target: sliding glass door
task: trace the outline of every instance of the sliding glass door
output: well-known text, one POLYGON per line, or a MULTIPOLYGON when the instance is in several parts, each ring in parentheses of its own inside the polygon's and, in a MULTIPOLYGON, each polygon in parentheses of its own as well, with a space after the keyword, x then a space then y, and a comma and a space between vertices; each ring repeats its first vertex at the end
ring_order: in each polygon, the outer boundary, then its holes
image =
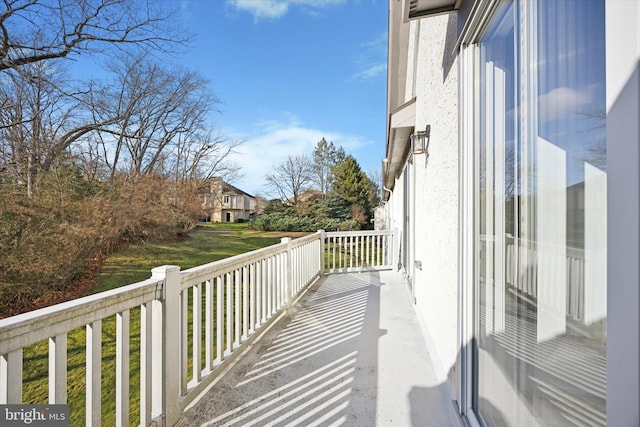
POLYGON ((535 2, 502 2, 496 10, 477 44, 477 102, 476 251, 475 333, 477 346, 474 359, 474 406, 485 425, 537 426, 606 425, 606 179, 604 1, 543 0, 535 2))

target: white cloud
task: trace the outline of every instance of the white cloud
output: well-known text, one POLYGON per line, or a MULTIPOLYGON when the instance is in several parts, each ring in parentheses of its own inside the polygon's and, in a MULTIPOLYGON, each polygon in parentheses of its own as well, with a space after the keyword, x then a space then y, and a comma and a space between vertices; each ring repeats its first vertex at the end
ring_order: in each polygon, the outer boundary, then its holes
POLYGON ((374 39, 370 41, 363 44, 363 48, 370 48, 379 50, 386 54, 387 49, 388 45, 388 36, 387 32, 382 32, 374 39))
POLYGON ((238 9, 241 10, 250 12, 254 17, 257 20, 265 18, 268 19, 273 19, 278 18, 286 14, 288 10, 288 2, 284 2, 279 0, 228 0, 228 2, 238 9))
POLYGON ((387 53, 387 34, 386 33, 381 33, 375 38, 361 45, 362 50, 358 58, 356 58, 356 62, 359 68, 359 71, 353 74, 351 78, 358 80, 366 80, 371 79, 386 73, 387 69, 386 57, 387 53))
POLYGON ((306 9, 317 9, 336 4, 342 3, 346 0, 227 0, 227 3, 240 10, 251 13, 256 21, 263 19, 277 19, 287 14, 290 5, 294 5, 306 9))
MULTIPOLYGON (((580 90, 576 90, 568 87, 557 87, 542 95, 538 99, 538 120, 543 121, 549 121, 561 119, 574 114, 589 112, 594 101, 598 85, 589 85, 580 90)), ((512 119, 520 116, 520 106, 507 111, 507 118, 512 119)))
POLYGON ((372 65, 365 69, 356 73, 352 76, 354 79, 361 80, 370 79, 382 74, 386 73, 387 67, 387 63, 376 64, 372 65))
POLYGON ((261 123, 252 131, 252 135, 239 136, 246 141, 239 149, 233 160, 241 166, 244 177, 235 184, 240 188, 250 193, 263 193, 264 176, 290 155, 307 155, 311 157, 315 146, 323 137, 328 141, 333 142, 336 147, 343 147, 348 154, 361 147, 371 143, 363 138, 334 131, 311 128, 302 126, 293 116, 287 122, 267 121, 261 123))
POLYGON ((539 97, 538 103, 539 119, 543 121, 554 120, 573 114, 578 113, 592 101, 592 91, 588 88, 582 91, 578 91, 567 87, 558 87, 539 97))

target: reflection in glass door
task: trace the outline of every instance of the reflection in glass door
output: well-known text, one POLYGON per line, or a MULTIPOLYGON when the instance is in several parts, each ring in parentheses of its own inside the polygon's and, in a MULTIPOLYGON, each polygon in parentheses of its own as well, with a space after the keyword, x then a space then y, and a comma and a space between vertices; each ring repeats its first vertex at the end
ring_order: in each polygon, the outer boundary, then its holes
POLYGON ((536 2, 502 2, 478 44, 479 56, 477 178, 478 255, 476 301, 477 315, 474 405, 485 425, 537 426, 606 425, 606 181, 604 13, 604 1, 543 0, 536 2))

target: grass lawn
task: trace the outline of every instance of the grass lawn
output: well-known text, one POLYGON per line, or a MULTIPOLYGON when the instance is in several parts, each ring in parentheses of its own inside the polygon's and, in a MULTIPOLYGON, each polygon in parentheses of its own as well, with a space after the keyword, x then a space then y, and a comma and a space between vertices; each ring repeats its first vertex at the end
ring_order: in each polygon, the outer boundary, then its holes
POLYGON ((263 232, 249 229, 246 223, 225 223, 199 226, 191 232, 188 238, 184 241, 172 243, 156 243, 132 245, 119 251, 108 258, 103 266, 95 292, 100 292, 144 280, 150 277, 152 268, 163 265, 179 265, 183 270, 243 253, 269 246, 280 242, 282 237, 296 238, 310 233, 274 232, 263 232))
MULTIPOLYGON (((152 268, 167 264, 180 266, 182 270, 279 243, 282 237, 299 237, 310 233, 261 232, 248 229, 247 224, 211 224, 197 227, 184 241, 172 243, 149 243, 132 245, 113 254, 107 259, 99 276, 95 293, 134 283, 150 277, 152 268)), ((67 349, 68 401, 71 412, 71 426, 84 425, 85 409, 85 333, 84 328, 68 332, 67 349)), ((23 403, 28 404, 47 404, 48 371, 47 342, 41 342, 24 349, 23 383, 23 403)), ((103 319, 102 326, 103 347, 102 352, 102 425, 115 425, 115 317, 103 319)), ((136 426, 139 422, 139 385, 140 309, 130 311, 130 423, 136 426)))

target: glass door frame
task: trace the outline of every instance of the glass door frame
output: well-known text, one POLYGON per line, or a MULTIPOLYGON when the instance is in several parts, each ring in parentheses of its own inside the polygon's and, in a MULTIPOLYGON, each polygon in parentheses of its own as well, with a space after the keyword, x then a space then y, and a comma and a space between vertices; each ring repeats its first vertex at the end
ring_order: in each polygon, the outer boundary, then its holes
MULTIPOLYGON (((460 351, 456 368, 460 373, 456 398, 460 415, 472 426, 482 426, 480 415, 476 413, 478 368, 476 339, 479 314, 476 309, 479 260, 475 235, 479 229, 478 206, 479 183, 476 178, 479 168, 479 124, 478 120, 479 102, 478 90, 480 57, 478 43, 482 34, 495 15, 497 2, 481 0, 475 3, 458 41, 459 93, 459 114, 460 192, 459 289, 458 324, 460 351)), ((620 415, 624 411, 610 411, 610 407, 619 409, 625 407, 637 415, 637 397, 640 393, 640 386, 628 387, 629 376, 637 378, 639 353, 621 356, 630 343, 639 343, 638 333, 630 338, 624 325, 640 317, 636 296, 640 293, 637 289, 630 290, 617 283, 627 282, 638 283, 638 269, 630 268, 628 262, 619 261, 629 259, 628 252, 640 253, 639 240, 630 241, 635 237, 611 233, 621 227, 622 221, 615 221, 609 215, 607 252, 609 261, 607 295, 610 307, 615 299, 619 305, 635 300, 635 306, 629 306, 623 320, 615 318, 620 310, 608 311, 607 328, 608 337, 607 346, 607 418, 620 415), (626 361, 615 366, 608 364, 613 360, 626 361), (628 339, 624 347, 619 343, 628 339), (612 262, 620 268, 612 268, 612 262), (615 378, 611 372, 619 373, 615 378)), ((640 128, 623 121, 615 121, 615 106, 610 100, 615 88, 618 95, 620 83, 613 80, 610 70, 619 62, 630 61, 633 56, 632 48, 622 49, 616 29, 622 24, 614 22, 612 11, 617 12, 616 19, 621 20, 624 12, 621 4, 606 3, 606 39, 607 135, 609 183, 608 188, 615 190, 623 187, 612 183, 616 176, 620 176, 619 182, 633 182, 636 189, 638 184, 637 173, 638 157, 631 154, 639 150, 623 146, 623 141, 638 142, 640 128), (630 154, 617 157, 608 154, 613 152, 630 154), (631 135, 624 137, 621 126, 631 135), (622 167, 630 162, 631 167, 622 167)), ((535 63, 537 54, 535 34, 530 28, 524 28, 521 43, 523 63, 535 63)), ((617 194, 609 190, 607 201, 608 212, 615 212, 629 205, 629 197, 638 202, 638 192, 621 191, 617 194)), ((523 76, 521 89, 526 102, 531 103, 537 96, 537 80, 535 75, 523 76)), ((535 27, 535 2, 522 1, 521 8, 527 8, 524 25, 535 27)), ((639 23, 633 21, 633 14, 626 10, 626 23, 629 34, 640 34, 639 23)), ((617 113, 622 117, 637 117, 637 103, 635 113, 629 109, 617 113)), ((528 127, 522 129, 523 135, 537 131, 530 125, 538 122, 534 116, 528 127)), ((635 91, 635 102, 640 98, 635 91)), ((637 215, 634 220, 637 227, 637 215)))

